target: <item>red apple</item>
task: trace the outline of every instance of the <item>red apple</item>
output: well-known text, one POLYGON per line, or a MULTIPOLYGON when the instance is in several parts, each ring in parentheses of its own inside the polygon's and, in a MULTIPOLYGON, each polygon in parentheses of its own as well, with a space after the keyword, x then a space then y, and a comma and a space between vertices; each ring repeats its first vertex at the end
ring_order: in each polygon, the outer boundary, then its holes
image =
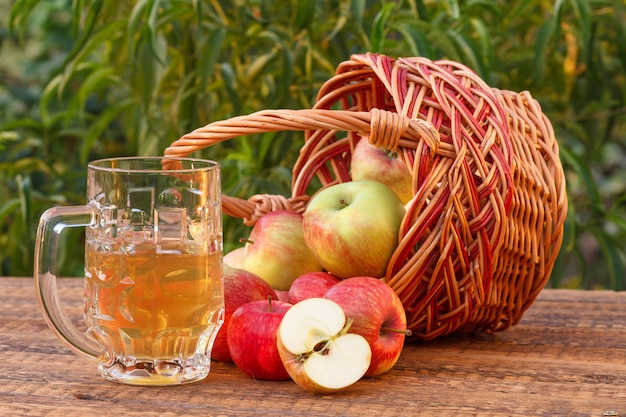
POLYGON ((362 377, 370 365, 371 351, 369 344, 363 336, 349 332, 352 320, 347 317, 339 305, 331 300, 323 298, 310 298, 293 305, 284 316, 277 333, 277 348, 286 370, 296 384, 309 391, 318 394, 332 393, 343 389, 355 383, 362 377))
POLYGON ((351 166, 351 176, 353 180, 368 179, 378 181, 390 187, 398 196, 404 205, 411 199, 413 194, 412 187, 412 177, 406 164, 397 152, 375 146, 369 142, 367 137, 363 137, 357 143, 352 153, 351 166))
POLYGON ((368 342, 372 351, 372 359, 365 376, 373 376, 386 372, 394 366, 398 359, 404 346, 405 337, 411 333, 407 328, 406 315, 401 301, 392 288, 382 280, 371 277, 352 277, 336 284, 326 293, 325 298, 332 300, 341 306, 347 317, 353 318, 353 323, 349 331, 363 336, 368 342))
POLYGON ((404 206, 394 192, 388 187, 380 182, 369 180, 355 180, 329 186, 320 190, 311 198, 303 215, 303 227, 305 241, 324 269, 340 278, 359 276, 383 277, 390 259, 398 244, 398 237, 400 226, 406 212, 404 206))
POLYGON ((289 301, 291 304, 295 304, 305 299, 319 297, 323 297, 332 286, 341 281, 339 278, 327 272, 311 272, 300 276, 293 282, 289 290, 289 301))
POLYGON ((258 275, 271 285, 274 289, 287 291, 295 279, 302 274, 313 271, 321 271, 322 267, 311 252, 304 239, 303 230, 303 218, 302 214, 284 210, 266 213, 255 224, 245 246, 245 252, 243 264, 243 268, 258 275))
POLYGON ((274 301, 270 298, 266 300, 253 301, 243 305, 234 312, 230 320, 227 337, 231 355, 234 362, 241 371, 256 379, 265 380, 285 380, 290 378, 282 362, 277 346, 277 330, 285 314, 293 305, 279 301, 274 301))
POLYGON ((240 269, 232 268, 227 265, 223 265, 224 299, 225 310, 224 321, 218 332, 211 352, 211 356, 213 360, 224 362, 233 362, 229 349, 227 341, 228 325, 231 317, 235 310, 242 305, 252 301, 261 300, 266 300, 268 296, 277 299, 277 296, 268 283, 253 273, 240 269))

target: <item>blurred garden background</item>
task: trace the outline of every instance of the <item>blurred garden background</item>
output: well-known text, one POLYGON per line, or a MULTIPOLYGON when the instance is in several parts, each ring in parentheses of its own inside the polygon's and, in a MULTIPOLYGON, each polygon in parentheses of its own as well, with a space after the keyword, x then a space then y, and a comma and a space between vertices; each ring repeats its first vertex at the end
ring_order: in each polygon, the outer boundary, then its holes
MULTIPOLYGON (((492 87, 517 91, 530 90, 554 125, 567 178, 569 206, 563 246, 549 285, 555 287, 626 290, 626 5, 621 0, 131 0, 0 0, 0 276, 32 276, 34 239, 39 215, 53 205, 85 204, 86 163, 95 158, 126 155, 157 155, 182 134, 213 121, 270 108, 311 108, 318 87, 334 74, 336 66, 354 53, 378 52, 393 56, 424 56, 432 59, 449 58, 470 66, 492 87)), ((303 139, 299 132, 283 132, 234 139, 193 155, 219 160, 223 168, 223 185, 225 194, 246 198, 257 193, 290 194, 291 171, 303 139)), ((82 276, 84 228, 64 231, 59 263, 61 276, 82 276)), ((237 219, 225 218, 225 250, 231 250, 249 230, 237 219)))

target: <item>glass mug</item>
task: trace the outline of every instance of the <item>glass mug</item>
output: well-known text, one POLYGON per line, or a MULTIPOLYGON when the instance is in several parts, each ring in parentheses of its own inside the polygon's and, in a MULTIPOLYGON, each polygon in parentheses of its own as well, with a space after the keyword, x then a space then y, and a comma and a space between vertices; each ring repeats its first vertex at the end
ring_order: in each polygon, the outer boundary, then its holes
POLYGON ((210 352, 217 333, 223 321, 224 309, 222 270, 222 230, 220 168, 217 162, 191 158, 128 157, 97 160, 88 164, 87 204, 83 206, 53 207, 41 215, 35 251, 35 279, 40 306, 49 325, 58 338, 79 355, 97 360, 100 372, 106 379, 134 385, 174 385, 202 380, 208 375, 210 368, 210 352), (60 232, 64 227, 86 226, 86 246, 83 308, 87 330, 83 333, 71 322, 61 306, 56 287, 56 257, 60 232))

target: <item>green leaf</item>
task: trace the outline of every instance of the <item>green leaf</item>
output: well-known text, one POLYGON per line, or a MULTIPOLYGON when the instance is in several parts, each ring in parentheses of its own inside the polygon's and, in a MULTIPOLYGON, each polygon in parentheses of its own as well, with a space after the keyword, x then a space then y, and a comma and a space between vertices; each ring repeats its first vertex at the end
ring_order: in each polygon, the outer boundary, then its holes
POLYGON ((603 203, 602 205, 600 194, 595 181, 591 172, 583 157, 578 156, 578 155, 566 148, 560 148, 560 154, 564 162, 572 167, 574 171, 580 178, 586 190, 586 194, 589 201, 589 206, 593 209, 595 213, 604 213, 605 209, 603 203))
POLYGON ((491 33, 489 28, 485 22, 477 18, 473 18, 469 20, 474 33, 477 38, 476 53, 479 58, 482 65, 481 76, 487 80, 488 80, 488 73, 495 69, 492 64, 496 58, 495 57, 493 40, 493 36, 491 33))
POLYGON ((73 33, 78 39, 68 56, 66 62, 72 61, 81 51, 92 36, 94 30, 101 10, 103 5, 103 0, 92 0, 87 8, 87 13, 84 19, 81 13, 82 9, 82 0, 75 3, 73 7, 73 33), (80 30, 80 26, 83 26, 82 31, 80 30))
POLYGON ((543 79, 545 75, 547 65, 546 61, 546 57, 548 44, 554 35, 555 29, 553 20, 548 20, 538 28, 535 41, 533 67, 534 73, 533 71, 532 78, 534 83, 539 83, 541 79, 543 79))
POLYGON ((577 242, 576 238, 578 231, 576 220, 575 206, 570 203, 568 209, 564 226, 564 231, 561 252, 569 252, 575 250, 575 246, 577 242))
POLYGON ((14 198, 7 201, 0 206, 0 227, 4 224, 5 219, 16 211, 20 208, 21 200, 20 198, 14 198))
POLYGON ((352 10, 350 0, 342 0, 339 4, 339 12, 333 28, 328 35, 326 35, 324 39, 324 43, 329 42, 337 36, 343 30, 353 17, 353 12, 359 9, 352 10))
POLYGON ((398 31, 403 35, 403 39, 409 46, 408 54, 414 56, 433 57, 432 44, 427 38, 427 34, 418 28, 417 25, 411 24, 402 24, 398 27, 398 31))
POLYGON ((616 210, 608 213, 606 217, 606 220, 611 223, 618 227, 622 232, 626 232, 626 220, 623 216, 620 210, 616 210))
POLYGON ((519 0, 521 1, 510 2, 513 4, 507 4, 511 9, 507 14, 508 20, 515 20, 531 14, 533 12, 529 10, 537 3, 537 0, 519 0))
POLYGON ((149 48, 157 62, 164 66, 166 65, 165 60, 167 49, 164 45, 163 38, 159 33, 158 26, 159 9, 161 2, 160 0, 148 0, 148 14, 146 30, 147 30, 147 35, 146 35, 149 48))
POLYGON ((38 121, 31 118, 23 118, 19 119, 15 119, 2 125, 4 131, 1 133, 5 134, 11 130, 24 129, 35 130, 39 129, 42 125, 38 121))
POLYGON ((199 57, 198 74, 200 81, 200 91, 205 91, 207 87, 209 78, 215 75, 215 67, 220 56, 227 31, 223 28, 219 28, 207 34, 209 36, 201 36, 202 41, 200 42, 199 49, 199 57))
POLYGON ((449 37, 454 43, 457 51, 459 51, 460 61, 475 71, 480 76, 484 78, 485 76, 485 70, 477 54, 477 48, 471 38, 466 37, 454 30, 448 30, 447 33, 449 37))
POLYGON ((315 12, 317 4, 317 0, 294 0, 295 4, 293 7, 295 8, 294 29, 297 32, 309 27, 315 16, 315 12))
POLYGON ((88 75, 84 80, 78 91, 76 98, 79 107, 76 112, 81 114, 90 95, 97 91, 102 90, 109 85, 111 81, 117 81, 115 71, 112 67, 100 67, 88 74, 88 75))
POLYGON ((60 74, 49 81, 47 85, 45 85, 43 91, 41 95, 41 99, 39 104, 39 108, 41 116, 42 122, 45 125, 49 125, 50 120, 49 109, 49 105, 51 101, 55 98, 63 79, 63 78, 60 74))
POLYGON ((415 0, 415 6, 418 13, 418 15, 421 20, 428 21, 430 20, 428 9, 424 4, 423 0, 415 0))
POLYGON ((80 26, 82 22, 83 0, 72 0, 72 34, 73 38, 78 39, 80 36, 80 26))
MULTIPOLYGON (((181 125, 186 126, 189 121, 183 119, 188 116, 184 113, 183 103, 188 99, 195 99, 195 92, 193 86, 196 76, 195 72, 190 72, 183 80, 179 82, 176 92, 172 98, 172 102, 170 106, 169 113, 172 120, 179 122, 181 125)), ((197 126, 193 126, 189 128, 192 129, 197 126)))
POLYGON ((555 39, 559 39, 561 27, 562 18, 562 14, 563 6, 566 0, 555 0, 553 10, 552 20, 550 21, 551 27, 551 31, 553 34, 555 39))
POLYGON ((270 62, 276 58, 278 52, 278 48, 276 46, 266 53, 256 57, 251 63, 247 66, 245 74, 245 79, 247 83, 252 83, 261 74, 264 69, 270 62))
POLYGON ((604 259, 608 268, 609 279, 611 289, 618 291, 623 289, 621 283, 625 274, 622 260, 620 255, 616 248, 620 247, 604 231, 598 228, 591 228, 591 231, 599 245, 604 259))
POLYGON ((590 5, 588 0, 571 0, 571 3, 579 20, 582 31, 581 30, 582 35, 581 44, 585 46, 589 44, 591 38, 592 28, 593 23, 592 20, 590 5))
POLYGON ((120 102, 109 106, 106 109, 90 127, 80 149, 80 160, 82 165, 84 165, 88 162, 90 153, 94 144, 100 137, 113 120, 120 114, 126 110, 133 107, 137 102, 131 97, 120 102))
POLYGON ((229 64, 223 63, 225 64, 220 65, 220 74, 224 82, 223 85, 226 90, 227 94, 226 98, 232 106, 231 115, 237 115, 241 114, 241 100, 238 93, 238 89, 237 80, 234 72, 232 68, 229 64))
POLYGON ((129 51, 129 55, 134 59, 136 59, 136 54, 139 48, 137 43, 143 38, 140 36, 136 36, 141 32, 140 28, 144 25, 142 19, 144 15, 148 0, 138 0, 132 9, 126 25, 126 35, 129 51))
POLYGON ((261 139, 258 144, 256 148, 258 155, 258 159, 261 161, 266 160, 268 154, 272 148, 278 146, 276 139, 277 133, 275 132, 269 132, 261 135, 261 139))
POLYGON ((366 0, 351 0, 351 4, 350 7, 351 13, 355 27, 360 33, 363 29, 364 14, 366 9, 366 0))
POLYGON ((451 18, 455 20, 459 19, 460 15, 461 14, 458 0, 445 0, 444 3, 449 14, 451 18))
POLYGON ((449 59, 455 60, 460 62, 462 60, 457 49, 456 41, 451 34, 450 30, 442 30, 438 28, 433 28, 429 36, 429 40, 431 41, 434 46, 438 47, 441 51, 441 55, 449 59))
POLYGON ((623 208, 626 207, 626 194, 622 194, 622 195, 614 200, 610 206, 607 213, 606 218, 607 221, 614 224, 620 229, 622 233, 626 233, 626 218, 623 214, 623 208))
POLYGON ((13 172, 18 173, 17 175, 21 175, 19 173, 41 172, 49 175, 53 173, 52 172, 48 164, 47 164, 42 160, 38 158, 34 157, 25 157, 14 161, 11 168, 13 172))
MULTIPOLYGON (((288 46, 281 44, 281 48, 276 59, 282 61, 282 76, 277 78, 277 86, 280 96, 286 100, 289 103, 291 102, 291 88, 294 82, 295 73, 294 69, 296 65, 293 52, 288 46)), ((290 104, 286 107, 292 107, 290 104)))
POLYGON ((18 38, 23 39, 29 17, 35 8, 39 4, 39 0, 15 0, 13 6, 12 4, 9 20, 9 29, 11 33, 18 33, 18 38))
POLYGON ((81 49, 76 49, 66 63, 58 87, 59 92, 64 91, 67 84, 74 74, 77 68, 82 61, 87 59, 88 55, 101 46, 119 37, 125 24, 123 21, 110 22, 111 23, 95 33, 85 41, 81 49))
POLYGON ((31 202, 30 193, 31 195, 31 182, 29 177, 26 177, 19 173, 16 177, 17 186, 20 204, 21 219, 23 224, 23 231, 25 235, 23 238, 27 246, 30 247, 31 236, 29 232, 31 228, 30 226, 31 202))
POLYGON ((160 60, 156 58, 153 49, 154 48, 160 51, 165 51, 167 47, 167 41, 160 35, 158 35, 152 46, 142 45, 139 50, 137 65, 134 72, 135 82, 134 88, 139 93, 144 110, 148 114, 152 105, 159 95, 161 84, 168 68, 163 66, 160 60))
POLYGON ((395 8, 395 3, 385 3, 380 12, 375 17, 371 35, 372 52, 383 52, 386 35, 386 26, 391 16, 392 12, 395 8))

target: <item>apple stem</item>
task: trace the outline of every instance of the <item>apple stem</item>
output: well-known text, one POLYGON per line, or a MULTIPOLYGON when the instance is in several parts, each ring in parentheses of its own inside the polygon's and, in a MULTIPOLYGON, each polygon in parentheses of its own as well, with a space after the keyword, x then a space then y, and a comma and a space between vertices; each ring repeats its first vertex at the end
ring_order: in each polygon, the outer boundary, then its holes
POLYGON ((406 335, 404 336, 410 336, 412 335, 412 331, 408 329, 399 329, 383 327, 380 329, 380 333, 401 333, 406 335))
POLYGON ((272 301, 273 297, 270 295, 267 296, 268 304, 268 309, 271 314, 272 311, 272 301))
POLYGON ((240 238, 239 241, 241 243, 245 243, 254 244, 254 241, 251 240, 247 238, 240 238))

